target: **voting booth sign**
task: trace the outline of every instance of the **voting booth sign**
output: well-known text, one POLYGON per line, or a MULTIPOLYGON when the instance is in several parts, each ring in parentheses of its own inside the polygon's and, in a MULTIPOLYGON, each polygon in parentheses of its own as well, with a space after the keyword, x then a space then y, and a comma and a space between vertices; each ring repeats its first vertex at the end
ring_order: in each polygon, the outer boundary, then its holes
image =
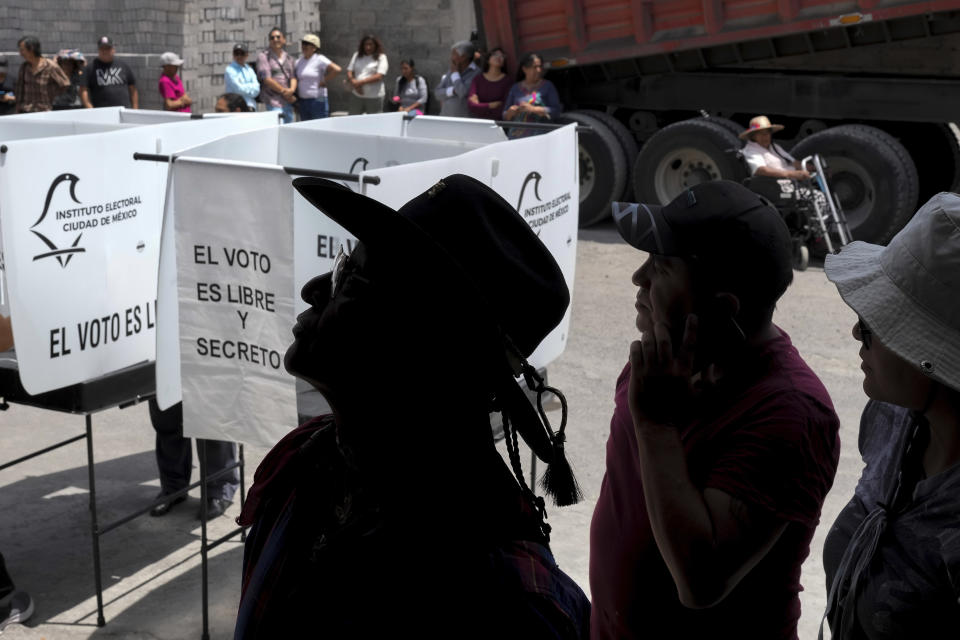
MULTIPOLYGON (((181 152, 172 163, 165 216, 158 295, 157 396, 161 409, 183 400, 185 435, 271 446, 296 424, 295 382, 279 362, 292 340, 293 316, 307 307, 298 294, 308 279, 329 271, 340 248, 351 250, 358 240, 303 199, 292 187, 292 177, 320 172, 344 181, 347 186, 396 209, 449 174, 463 173, 488 184, 516 208, 556 258, 572 291, 575 264, 578 212, 576 130, 571 126, 521 140, 508 141, 492 122, 423 117, 406 123, 400 114, 332 119, 234 135, 181 152), (230 194, 231 206, 223 205, 224 194, 230 194), (216 189, 201 189, 203 184, 216 184, 216 189)), ((543 341, 530 362, 543 367, 563 352, 569 326, 569 311, 559 326, 543 341)))
POLYGON ((167 165, 133 160, 135 152, 168 153, 235 132, 276 126, 276 114, 249 114, 235 118, 167 119, 165 124, 141 125, 121 121, 122 110, 103 110, 91 121, 68 122, 58 119, 26 118, 15 126, 36 129, 39 135, 30 139, 4 137, 0 127, 0 215, 6 300, 17 348, 20 382, 29 393, 36 394, 93 379, 155 358, 156 294, 161 222, 167 174, 167 165), (65 137, 55 132, 70 126, 75 134, 65 137), (112 112, 115 122, 104 122, 112 112))

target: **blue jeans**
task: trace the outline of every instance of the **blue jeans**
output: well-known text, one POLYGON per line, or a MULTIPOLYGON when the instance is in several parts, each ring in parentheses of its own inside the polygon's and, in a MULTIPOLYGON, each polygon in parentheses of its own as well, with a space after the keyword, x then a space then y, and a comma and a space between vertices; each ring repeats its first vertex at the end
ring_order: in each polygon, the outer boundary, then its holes
POLYGON ((318 98, 313 99, 307 98, 300 98, 297 103, 299 110, 300 120, 303 121, 328 117, 328 104, 326 100, 318 98))
POLYGON ((277 112, 281 112, 281 119, 283 123, 292 123, 294 119, 293 105, 288 103, 281 107, 267 106, 267 111, 277 112))

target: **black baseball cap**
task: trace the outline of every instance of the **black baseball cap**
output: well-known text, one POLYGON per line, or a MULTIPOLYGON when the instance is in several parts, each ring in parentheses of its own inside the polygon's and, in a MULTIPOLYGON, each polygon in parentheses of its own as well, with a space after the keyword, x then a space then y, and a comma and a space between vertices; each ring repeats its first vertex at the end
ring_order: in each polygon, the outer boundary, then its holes
POLYGON ((107 47, 111 48, 115 46, 111 38, 107 36, 102 36, 98 39, 97 44, 98 48, 107 47))
POLYGON ((694 259, 718 278, 747 278, 776 296, 771 302, 780 296, 792 280, 792 240, 785 222, 769 201, 736 182, 720 180, 698 184, 684 191, 667 205, 614 202, 612 208, 613 218, 622 237, 632 246, 646 252, 666 256, 694 259))
POLYGON ((246 45, 242 43, 238 43, 233 46, 233 53, 235 54, 239 52, 245 53, 249 53, 246 45))

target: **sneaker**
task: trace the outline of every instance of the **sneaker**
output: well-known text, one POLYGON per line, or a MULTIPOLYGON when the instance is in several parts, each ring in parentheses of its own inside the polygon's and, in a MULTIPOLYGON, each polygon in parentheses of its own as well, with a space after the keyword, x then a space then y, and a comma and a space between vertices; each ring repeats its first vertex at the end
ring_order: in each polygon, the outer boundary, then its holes
POLYGON ((0 604, 0 623, 0 634, 9 624, 21 624, 30 618, 34 610, 34 604, 32 599, 28 593, 24 591, 16 591, 6 598, 6 603, 0 604))

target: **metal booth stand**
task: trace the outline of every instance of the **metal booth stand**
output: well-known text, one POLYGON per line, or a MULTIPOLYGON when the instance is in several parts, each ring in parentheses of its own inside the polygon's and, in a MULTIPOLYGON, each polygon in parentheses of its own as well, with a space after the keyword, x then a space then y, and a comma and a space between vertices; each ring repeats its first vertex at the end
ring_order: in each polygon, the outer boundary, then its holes
POLYGON ((206 516, 207 498, 206 482, 220 477, 238 468, 240 477, 240 503, 242 509, 245 499, 244 460, 243 444, 239 444, 239 461, 211 476, 207 476, 205 443, 198 439, 198 455, 200 466, 200 479, 187 487, 107 524, 98 524, 93 445, 93 414, 116 407, 122 410, 155 396, 154 362, 136 365, 97 379, 36 395, 29 395, 21 385, 16 359, 12 352, 0 355, 0 411, 8 409, 10 403, 84 416, 85 432, 0 465, 0 471, 80 440, 86 440, 89 493, 90 525, 97 604, 97 626, 106 625, 103 610, 100 547, 100 537, 175 497, 184 496, 191 490, 199 486, 201 490, 201 562, 202 584, 202 640, 208 640, 208 552, 239 534, 245 540, 245 530, 239 527, 213 542, 208 541, 206 516))

